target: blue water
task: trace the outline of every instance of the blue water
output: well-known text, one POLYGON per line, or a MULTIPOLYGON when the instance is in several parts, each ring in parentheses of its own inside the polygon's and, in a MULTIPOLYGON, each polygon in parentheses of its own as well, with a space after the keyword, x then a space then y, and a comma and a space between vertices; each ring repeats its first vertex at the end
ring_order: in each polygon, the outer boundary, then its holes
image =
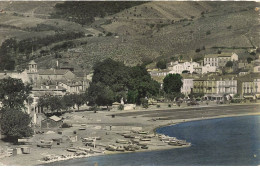
POLYGON ((164 127, 157 129, 157 132, 176 137, 180 139, 184 139, 192 143, 192 147, 186 148, 174 149, 159 151, 133 153, 109 155, 100 156, 81 159, 76 159, 48 164, 51 165, 84 165, 82 166, 99 164, 101 166, 157 166, 167 166, 171 165, 184 166, 202 166, 200 165, 213 166, 217 165, 220 166, 233 166, 237 165, 248 166, 260 165, 260 116, 243 116, 239 117, 235 117, 206 120, 197 121, 182 123, 177 125, 164 127))

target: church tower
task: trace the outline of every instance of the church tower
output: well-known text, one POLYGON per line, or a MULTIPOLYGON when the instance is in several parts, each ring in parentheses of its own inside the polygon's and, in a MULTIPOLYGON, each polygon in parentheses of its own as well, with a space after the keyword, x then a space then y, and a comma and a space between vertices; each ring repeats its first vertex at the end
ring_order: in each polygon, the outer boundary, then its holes
POLYGON ((33 60, 29 62, 29 73, 37 73, 37 65, 35 61, 33 60))

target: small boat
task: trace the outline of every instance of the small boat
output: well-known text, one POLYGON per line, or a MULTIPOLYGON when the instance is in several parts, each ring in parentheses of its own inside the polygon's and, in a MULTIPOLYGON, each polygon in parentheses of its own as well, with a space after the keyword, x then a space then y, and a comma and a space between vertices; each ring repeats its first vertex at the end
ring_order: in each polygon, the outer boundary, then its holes
POLYGON ((78 150, 79 149, 75 148, 71 147, 73 148, 68 148, 67 151, 72 152, 77 152, 78 150))
POLYGON ((83 140, 81 141, 86 142, 93 142, 94 141, 93 138, 83 138, 83 140))
POLYGON ((151 141, 151 139, 149 138, 141 138, 140 141, 151 141))
POLYGON ((147 144, 146 146, 141 146, 142 149, 148 149, 148 148, 147 144))
POLYGON ((122 146, 118 146, 116 150, 116 151, 120 151, 124 152, 125 150, 126 149, 122 146))
POLYGON ((138 134, 148 134, 148 132, 146 131, 139 131, 138 134))
POLYGON ((124 134, 122 135, 126 138, 130 138, 131 136, 131 134, 124 134))
POLYGON ((116 151, 117 149, 117 147, 113 145, 108 145, 106 148, 106 150, 112 151, 116 151))
POLYGON ((139 142, 138 145, 141 146, 147 146, 147 143, 145 142, 139 142))
POLYGON ((116 143, 124 144, 128 144, 129 142, 130 141, 119 139, 115 141, 117 142, 116 143))
POLYGON ((80 130, 86 130, 86 128, 84 127, 80 128, 78 129, 80 130))

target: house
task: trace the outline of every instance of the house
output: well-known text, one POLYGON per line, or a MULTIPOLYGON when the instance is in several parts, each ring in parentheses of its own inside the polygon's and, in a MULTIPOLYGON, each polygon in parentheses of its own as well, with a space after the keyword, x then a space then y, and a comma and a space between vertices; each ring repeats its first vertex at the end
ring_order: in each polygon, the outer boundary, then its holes
POLYGON ((250 97, 252 98, 256 96, 258 98, 260 98, 260 74, 258 73, 252 73, 242 76, 236 78, 238 82, 238 94, 242 97, 250 97))
POLYGON ((205 95, 205 99, 210 100, 223 100, 224 96, 227 95, 233 95, 237 93, 237 81, 238 80, 234 79, 234 75, 220 75, 216 73, 211 73, 204 76, 202 77, 194 80, 193 82, 194 87, 193 92, 196 93, 202 93, 205 95))
POLYGON ((78 93, 76 94, 80 93, 85 92, 86 88, 83 87, 83 83, 80 81, 76 81, 72 80, 74 81, 61 81, 57 84, 60 86, 64 88, 65 88, 67 93, 78 93))
POLYGON ((194 72, 199 73, 197 74, 202 74, 216 72, 217 68, 216 66, 212 66, 209 64, 204 65, 206 66, 202 66, 196 67, 194 68, 194 72))
POLYGON ((43 120, 42 120, 41 124, 41 128, 54 128, 59 127, 61 126, 63 122, 61 118, 54 115, 55 116, 52 116, 43 120))
POLYGON ((187 96, 192 92, 193 88, 193 80, 199 78, 199 76, 187 74, 183 74, 180 76, 184 77, 182 79, 183 85, 181 89, 181 93, 182 93, 187 96))
POLYGON ((226 63, 229 61, 238 61, 238 55, 235 53, 222 53, 220 54, 211 54, 205 55, 204 60, 204 65, 207 65, 208 64, 212 66, 221 67, 225 67, 226 63))
POLYGON ((170 72, 168 73, 177 74, 182 74, 183 71, 187 71, 191 73, 193 73, 195 68, 200 66, 200 64, 192 61, 192 60, 189 62, 177 62, 179 61, 174 62, 170 62, 167 67, 167 68, 170 72))
POLYGON ((253 72, 256 73, 260 73, 260 64, 259 66, 255 66, 253 69, 253 72))

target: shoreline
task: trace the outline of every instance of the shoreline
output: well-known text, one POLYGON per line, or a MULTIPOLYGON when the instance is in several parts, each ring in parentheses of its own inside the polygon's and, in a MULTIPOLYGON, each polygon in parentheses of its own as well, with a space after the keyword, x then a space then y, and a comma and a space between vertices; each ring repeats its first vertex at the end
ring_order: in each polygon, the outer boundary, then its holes
MULTIPOLYGON (((147 113, 150 113, 148 117, 142 114, 142 110, 135 111, 135 113, 141 112, 136 118, 136 114, 131 115, 127 116, 118 116, 120 115, 129 113, 128 111, 122 112, 123 111, 113 112, 104 112, 94 113, 84 112, 81 114, 88 113, 88 120, 92 123, 85 127, 92 132, 104 132, 97 135, 102 137, 100 143, 104 145, 114 144, 116 139, 121 139, 122 135, 121 134, 127 131, 131 132, 131 128, 138 126, 141 127, 143 131, 147 131, 151 134, 158 135, 155 131, 159 128, 167 126, 171 126, 186 122, 205 120, 221 118, 243 116, 260 115, 259 108, 259 104, 250 104, 251 108, 253 106, 254 111, 251 113, 243 113, 247 111, 243 111, 239 106, 237 109, 241 109, 240 112, 233 110, 236 105, 214 106, 209 106, 208 108, 212 109, 215 108, 220 109, 224 107, 225 111, 224 114, 219 112, 210 113, 205 110, 206 115, 203 108, 208 109, 205 107, 195 107, 203 109, 203 114, 199 113, 200 109, 192 111, 192 113, 198 113, 192 116, 188 115, 183 118, 179 117, 180 118, 163 120, 161 117, 172 117, 171 115, 169 116, 167 110, 172 111, 171 109, 165 109, 166 112, 158 115, 157 110, 147 110, 147 113), (104 127, 108 127, 109 125, 113 125, 112 130, 104 129, 104 127), (116 113, 116 118, 111 118, 110 115, 116 113), (228 112, 227 108, 231 108, 232 112, 228 112), (123 127, 119 125, 123 122, 124 126, 123 127), (158 118, 154 121, 150 121, 155 118, 158 118), (99 129, 95 129, 100 125, 99 129), (207 117, 203 117, 204 115, 209 116, 207 117), (119 124, 118 123, 118 121, 122 122, 119 124), (102 122, 105 121, 106 123, 102 122)), ((126 153, 145 152, 163 150, 173 149, 180 148, 186 148, 191 145, 181 146, 174 146, 166 144, 161 141, 158 141, 159 137, 156 137, 157 141, 152 140, 149 149, 141 149, 133 152, 131 151, 119 152, 121 151, 108 151, 106 150, 102 153, 96 153, 84 155, 75 155, 67 152, 66 150, 67 148, 65 144, 63 147, 55 147, 49 150, 45 149, 34 148, 34 152, 32 154, 24 155, 20 155, 9 157, 0 158, 0 165, 15 165, 26 166, 35 165, 39 166, 67 160, 71 160, 79 158, 86 158, 103 155, 119 154, 126 153), (42 160, 42 156, 46 156, 46 154, 53 157, 54 156, 53 160, 45 161, 42 160), (25 162, 25 160, 29 160, 25 162)), ((78 118, 70 120, 75 124, 71 131, 75 130, 79 127, 82 122, 88 124, 88 121, 77 114, 71 116, 79 116, 82 121, 78 121, 77 122, 78 118)), ((178 115, 183 114, 183 110, 184 111, 194 107, 187 107, 183 108, 178 108, 179 112, 177 110, 173 112, 178 115)), ((77 144, 73 147, 80 147, 79 143, 74 143, 77 144)), ((244 110, 247 106, 245 104, 244 110)), ((90 131, 85 131, 88 133, 90 131)))
MULTIPOLYGON (((151 150, 140 150, 135 152, 129 151, 122 152, 114 151, 106 151, 102 154, 90 155, 85 156, 87 157, 76 157, 68 159, 62 160, 52 161, 44 163, 44 164, 49 163, 53 163, 61 161, 70 160, 81 158, 87 158, 97 156, 111 155, 118 154, 132 153, 147 152, 157 151, 164 150, 174 149, 183 148, 187 148, 191 146, 192 144, 191 142, 191 145, 183 146, 174 146, 162 148, 151 150)), ((256 113, 249 113, 238 115, 233 114, 229 115, 217 116, 205 118, 198 118, 190 119, 183 121, 182 119, 178 119, 178 122, 170 123, 163 125, 158 126, 153 129, 154 133, 157 134, 158 134, 156 131, 157 129, 163 127, 172 126, 183 123, 188 122, 197 121, 206 120, 222 118, 237 117, 247 116, 251 116, 256 115, 254 116, 260 115, 260 112, 256 113)), ((43 164, 38 164, 41 165, 43 164)))

